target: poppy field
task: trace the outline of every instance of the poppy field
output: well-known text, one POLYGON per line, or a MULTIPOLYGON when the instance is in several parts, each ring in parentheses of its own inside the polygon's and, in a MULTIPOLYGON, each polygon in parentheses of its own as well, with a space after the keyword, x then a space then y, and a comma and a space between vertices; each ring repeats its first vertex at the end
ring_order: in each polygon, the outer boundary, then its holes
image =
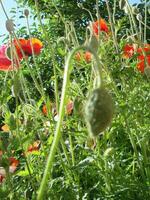
POLYGON ((132 6, 128 0, 94 1, 73 1, 69 0, 59 1, 41 1, 33 0, 29 1, 17 0, 21 15, 26 21, 26 26, 16 29, 14 22, 6 11, 2 0, 0 0, 0 5, 6 16, 6 23, 7 35, 0 46, 0 199, 32 200, 60 200, 150 200, 150 194, 150 5, 148 0, 132 6), (32 14, 36 22, 32 26, 29 21, 32 14))

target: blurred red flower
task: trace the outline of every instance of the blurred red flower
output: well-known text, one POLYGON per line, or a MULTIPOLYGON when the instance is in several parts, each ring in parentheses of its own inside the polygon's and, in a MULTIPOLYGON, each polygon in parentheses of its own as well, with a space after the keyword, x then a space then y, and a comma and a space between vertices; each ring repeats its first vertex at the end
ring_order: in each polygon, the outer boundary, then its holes
MULTIPOLYGON (((8 157, 9 165, 9 171, 10 173, 14 173, 17 168, 18 164, 19 166, 19 161, 15 158, 14 157, 10 157, 9 159, 8 157)), ((6 176, 6 172, 4 167, 0 167, 0 182, 1 184, 4 180, 6 176)), ((1 157, 3 153, 2 152, 1 150, 1 155, 0 155, 1 157)))
POLYGON ((82 57, 80 52, 77 52, 75 55, 75 61, 76 59, 79 63, 80 62, 82 58, 80 57, 82 57))
POLYGON ((40 143, 42 143, 38 140, 36 141, 28 147, 28 148, 27 152, 30 153, 34 151, 38 151, 40 147, 40 143))
POLYGON ((32 38, 27 40, 27 45, 24 50, 28 56, 32 55, 33 54, 32 52, 32 48, 33 46, 33 51, 35 55, 39 55, 41 51, 41 50, 43 47, 43 45, 41 41, 35 38, 32 38))
POLYGON ((18 59, 14 59, 13 61, 13 65, 11 59, 9 59, 8 55, 7 57, 7 52, 8 46, 6 45, 4 45, 0 47, 0 70, 3 71, 10 71, 18 68, 19 66, 19 61, 16 60, 18 59))
POLYGON ((137 68, 141 73, 144 73, 144 70, 148 64, 148 67, 150 67, 150 44, 145 44, 144 48, 142 49, 141 47, 137 49, 138 57, 137 56, 139 63, 138 61, 137 68))
POLYGON ((92 56, 92 54, 91 53, 87 51, 86 53, 85 51, 84 58, 87 63, 91 62, 92 56))
POLYGON ((106 21, 104 19, 100 18, 100 19, 92 23, 93 32, 95 36, 98 36, 99 34, 99 30, 104 32, 108 33, 109 31, 106 21))
POLYGON ((71 100, 69 100, 66 106, 66 113, 67 115, 71 115, 73 111, 74 105, 73 101, 71 100))
POLYGON ((84 59, 87 63, 91 62, 92 58, 92 54, 88 51, 87 51, 84 53, 77 52, 75 55, 75 61, 76 59, 79 63, 84 57, 84 59))
POLYGON ((135 50, 133 45, 127 44, 123 47, 123 58, 131 58, 133 55, 135 50))
POLYGON ((26 57, 33 55, 33 53, 34 52, 35 55, 39 55, 43 46, 42 42, 39 40, 35 38, 28 39, 28 40, 20 38, 21 39, 13 40, 12 46, 16 47, 15 48, 15 51, 13 53, 13 63, 11 59, 10 49, 11 45, 4 45, 0 47, 0 70, 3 71, 10 71, 18 68, 21 60, 23 59, 23 53, 22 53, 23 51, 26 57), (33 48, 33 52, 32 51, 32 46, 33 48))

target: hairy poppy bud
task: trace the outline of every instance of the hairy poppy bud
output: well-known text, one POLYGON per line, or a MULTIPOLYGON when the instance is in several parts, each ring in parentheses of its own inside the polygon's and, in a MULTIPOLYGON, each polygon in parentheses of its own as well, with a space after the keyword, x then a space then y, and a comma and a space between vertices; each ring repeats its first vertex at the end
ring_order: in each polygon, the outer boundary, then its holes
POLYGON ((85 115, 87 126, 91 135, 92 136, 96 136, 98 135, 106 129, 110 124, 112 120, 113 114, 113 103, 111 95, 103 88, 98 88, 94 90, 90 94, 85 107, 85 115))
POLYGON ((136 17, 138 21, 142 21, 142 16, 139 12, 139 15, 138 13, 136 17))
POLYGON ((29 10, 27 9, 24 10, 24 14, 27 18, 29 15, 29 10))
POLYGON ((133 6, 132 9, 133 14, 137 15, 139 12, 139 8, 138 8, 135 6, 133 6))
POLYGON ((13 32, 14 30, 14 24, 12 19, 8 19, 7 21, 6 19, 6 28, 9 33, 13 32))

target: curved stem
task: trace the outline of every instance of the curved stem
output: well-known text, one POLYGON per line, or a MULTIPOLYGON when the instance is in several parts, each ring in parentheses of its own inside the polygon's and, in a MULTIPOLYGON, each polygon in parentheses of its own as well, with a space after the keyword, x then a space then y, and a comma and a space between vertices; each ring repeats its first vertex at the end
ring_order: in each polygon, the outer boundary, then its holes
POLYGON ((59 119, 56 126, 56 130, 54 136, 54 138, 47 161, 43 177, 38 193, 37 200, 42 200, 43 198, 44 193, 46 189, 46 185, 49 177, 52 171, 52 168, 55 154, 61 137, 61 133, 60 131, 64 115, 65 108, 65 104, 67 88, 69 84, 69 76, 70 72, 69 67, 71 63, 71 60, 75 53, 80 50, 83 49, 85 49, 91 52, 93 55, 96 61, 96 68, 97 72, 99 75, 99 86, 101 86, 102 82, 102 78, 100 64, 99 59, 96 53, 88 46, 86 46, 82 45, 74 49, 70 52, 66 61, 64 72, 64 74, 62 90, 61 100, 59 110, 59 119))

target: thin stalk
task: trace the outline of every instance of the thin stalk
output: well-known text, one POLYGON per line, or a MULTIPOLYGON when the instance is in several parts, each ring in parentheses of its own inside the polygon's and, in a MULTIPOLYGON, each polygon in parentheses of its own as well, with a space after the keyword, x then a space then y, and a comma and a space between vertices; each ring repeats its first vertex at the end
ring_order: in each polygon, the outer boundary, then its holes
POLYGON ((144 43, 146 43, 146 39, 147 27, 147 0, 145 0, 145 13, 144 26, 144 43))
POLYGON ((72 164, 74 167, 75 163, 75 159, 73 146, 72 137, 69 133, 69 138, 70 148, 72 160, 72 164))
POLYGON ((67 150, 63 139, 61 137, 61 141, 60 139, 61 143, 61 145, 66 159, 69 165, 70 167, 71 165, 70 159, 69 159, 67 150))
POLYGON ((111 13, 108 0, 106 0, 107 11, 108 11, 110 25, 113 38, 114 44, 116 49, 116 53, 119 53, 119 50, 117 40, 115 35, 114 26, 112 19, 111 13))
POLYGON ((115 24, 115 20, 116 8, 117 1, 115 0, 114 1, 113 10, 112 21, 113 19, 113 24, 115 24))
POLYGON ((52 57, 53 71, 55 79, 55 83, 54 85, 55 89, 54 87, 55 92, 56 108, 57 113, 58 113, 59 107, 59 100, 58 87, 58 83, 56 69, 56 65, 57 65, 55 61, 54 50, 54 48, 53 48, 49 39, 49 37, 46 30, 45 31, 45 27, 44 27, 42 22, 41 19, 38 7, 38 3, 37 0, 35 0, 35 3, 37 15, 39 21, 43 32, 46 40, 48 42, 48 46, 51 52, 52 57))
MULTIPOLYGON (((34 50, 32 42, 32 38, 30 29, 28 17, 26 17, 27 27, 29 35, 31 48, 32 52, 33 60, 35 65, 36 71, 38 75, 40 82, 40 83, 43 89, 43 84, 40 74, 38 72, 38 66, 36 61, 35 56, 34 50)), ((43 92, 44 94, 44 91, 43 92)))
POLYGON ((0 0, 0 3, 5 14, 7 19, 9 19, 9 18, 6 11, 2 2, 2 0, 0 0))

